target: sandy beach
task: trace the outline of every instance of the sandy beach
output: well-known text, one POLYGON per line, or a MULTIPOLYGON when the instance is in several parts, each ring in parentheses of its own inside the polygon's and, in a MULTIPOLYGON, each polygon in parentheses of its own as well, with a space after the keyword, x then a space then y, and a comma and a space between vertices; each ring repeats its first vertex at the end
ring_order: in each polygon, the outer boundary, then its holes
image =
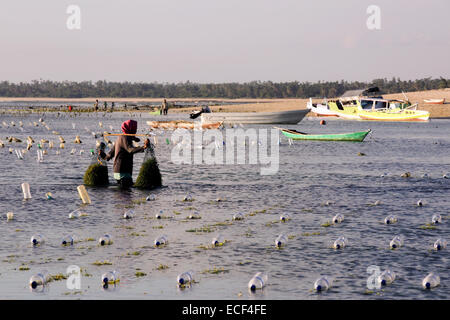
MULTIPOLYGON (((175 98, 166 100, 170 103, 181 103, 198 104, 208 102, 215 105, 211 106, 212 112, 269 112, 284 111, 300 109, 305 109, 309 99, 243 99, 197 98, 175 98)), ((418 109, 422 110, 426 110, 430 112, 430 118, 450 118, 450 88, 425 91, 409 92, 404 93, 413 104, 418 103, 418 109), (425 104, 423 99, 445 98, 446 103, 441 105, 425 104)), ((113 100, 119 109, 121 104, 126 103, 130 105, 137 105, 154 104, 162 101, 162 98, 113 98, 109 97, 91 98, 46 98, 40 97, 36 98, 32 97, 0 97, 0 102, 4 103, 9 102, 23 102, 25 106, 27 102, 51 102, 56 103, 60 102, 63 105, 82 103, 94 103, 97 98, 101 109, 103 106, 103 102, 107 101, 109 105, 113 100)), ((188 113, 199 109, 199 107, 170 108, 170 113, 188 113)), ((402 93, 384 95, 385 98, 392 99, 405 99, 402 93)), ((321 102, 322 99, 313 98, 313 102, 321 102)), ((308 116, 315 116, 311 112, 308 116)))

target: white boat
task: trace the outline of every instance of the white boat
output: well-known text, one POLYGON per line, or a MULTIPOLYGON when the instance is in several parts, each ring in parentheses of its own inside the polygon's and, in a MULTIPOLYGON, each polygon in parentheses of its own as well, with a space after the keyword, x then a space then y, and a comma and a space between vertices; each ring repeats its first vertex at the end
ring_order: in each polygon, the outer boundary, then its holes
POLYGON ((444 104, 445 102, 445 98, 441 98, 443 99, 424 99, 424 103, 429 104, 444 104))
POLYGON ((302 110, 297 110, 277 112, 243 112, 237 113, 233 112, 203 113, 201 115, 201 122, 206 123, 222 122, 225 124, 233 124, 237 123, 244 124, 296 124, 302 120, 310 110, 308 109, 300 109, 302 110))
POLYGON ((316 115, 320 117, 325 116, 338 116, 336 112, 331 110, 330 109, 326 100, 324 104, 317 103, 313 103, 312 100, 312 98, 311 97, 307 104, 307 108, 311 110, 311 112, 315 113, 316 115))

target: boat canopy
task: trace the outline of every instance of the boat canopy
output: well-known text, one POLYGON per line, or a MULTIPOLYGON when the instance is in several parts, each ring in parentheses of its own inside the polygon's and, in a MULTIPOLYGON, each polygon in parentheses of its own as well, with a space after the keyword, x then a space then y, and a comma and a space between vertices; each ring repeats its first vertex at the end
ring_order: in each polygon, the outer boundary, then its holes
POLYGON ((345 92, 341 96, 341 98, 350 98, 366 96, 368 97, 371 96, 379 95, 380 93, 380 91, 378 87, 372 87, 368 88, 355 90, 349 90, 345 92))

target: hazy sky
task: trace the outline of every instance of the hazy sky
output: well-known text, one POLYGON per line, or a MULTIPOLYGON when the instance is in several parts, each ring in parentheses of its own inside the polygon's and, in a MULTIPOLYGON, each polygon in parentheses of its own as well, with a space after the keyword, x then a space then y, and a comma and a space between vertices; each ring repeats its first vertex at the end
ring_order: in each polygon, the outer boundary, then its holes
POLYGON ((429 77, 450 77, 450 0, 304 0, 71 0, 5 1, 0 2, 0 79, 15 82, 37 79, 54 80, 91 80, 161 82, 243 82, 255 80, 287 81, 350 80, 368 81, 376 78, 397 76, 405 80, 429 77), (66 23, 70 15, 66 13, 68 5, 78 5, 81 11, 81 30, 68 30, 66 23), (381 11, 381 30, 368 30, 366 23, 370 15, 366 11, 369 5, 378 5, 381 11))

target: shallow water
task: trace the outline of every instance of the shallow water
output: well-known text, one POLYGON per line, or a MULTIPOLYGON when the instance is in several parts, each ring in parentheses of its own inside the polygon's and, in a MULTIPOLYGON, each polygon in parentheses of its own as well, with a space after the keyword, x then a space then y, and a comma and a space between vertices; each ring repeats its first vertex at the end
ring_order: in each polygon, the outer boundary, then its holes
MULTIPOLYGON (((165 187, 154 191, 156 201, 139 202, 151 192, 136 190, 124 192, 113 186, 106 188, 87 188, 93 204, 83 207, 76 188, 83 183, 83 175, 90 162, 89 150, 96 146, 92 132, 110 131, 110 125, 118 132, 122 121, 132 118, 139 121, 139 132, 145 132, 145 119, 162 119, 139 114, 122 113, 73 116, 50 113, 45 115, 2 115, 0 123, 15 121, 15 127, 0 125, 0 140, 13 135, 25 141, 30 134, 36 142, 22 161, 8 151, 9 147, 25 149, 26 143, 7 143, 0 151, 0 244, 0 299, 11 299, 248 299, 450 299, 449 248, 439 252, 431 250, 433 243, 439 236, 449 240, 449 202, 450 180, 441 177, 450 170, 450 120, 433 120, 428 123, 383 123, 328 120, 326 126, 320 126, 318 118, 304 119, 299 125, 287 127, 308 132, 344 132, 373 130, 364 143, 295 141, 292 145, 280 134, 280 166, 277 175, 262 176, 257 165, 176 165, 169 160, 173 144, 165 143, 171 132, 158 132, 156 151, 165 187), (70 264, 83 268, 80 291, 67 289, 65 280, 51 282, 44 292, 31 292, 27 281, 35 273, 46 270, 51 274, 64 274, 70 264), (372 265, 392 269, 397 275, 395 282, 382 290, 367 290, 367 268, 372 265), (269 272, 269 286, 253 295, 247 289, 248 280, 258 271, 269 272), (114 288, 102 289, 100 276, 108 270, 119 270, 122 282, 114 288), (314 282, 321 274, 334 277, 332 290, 319 295, 312 291, 314 282), (55 146, 40 164, 36 160, 37 142, 43 138, 54 140, 55 146), (192 269, 198 283, 181 291, 176 284, 177 274, 192 269), (441 286, 429 291, 422 290, 421 281, 432 270, 441 276, 441 286), (229 241, 223 247, 204 249, 219 232, 229 241), (397 234, 404 236, 404 246, 398 250, 389 250, 389 242, 397 234), (285 248, 275 249, 274 240, 281 232, 291 237, 285 248), (342 234, 350 241, 344 250, 335 250, 329 247, 342 234), (435 213, 442 214, 443 222, 434 229, 423 228, 435 213), (321 226, 339 212, 346 217, 342 224, 327 227, 321 226), (33 234, 41 234, 47 239, 43 246, 33 248, 29 243, 33 234), (154 239, 162 233, 168 236, 169 244, 161 249, 153 246, 154 239), (113 245, 98 247, 96 240, 105 233, 112 235, 113 245), (78 242, 73 247, 62 247, 59 240, 71 233, 78 242), (23 202, 21 182, 30 183, 32 199, 23 202), (66 147, 57 156, 59 141, 53 130, 59 131, 66 140, 66 147), (89 216, 69 220, 69 213, 81 207, 89 216), (382 224, 388 214, 397 214, 399 222, 393 225, 382 224), (133 206, 136 216, 129 220, 122 219, 123 212, 133 206), (289 213, 292 219, 285 223, 279 223, 279 213, 289 213), (41 116, 52 130, 33 125, 41 116), (192 210, 198 211, 203 219, 186 220, 192 210), (243 221, 231 221, 237 211, 246 215, 243 221), (95 266, 93 262, 108 260, 112 265, 95 266), (5 214, 13 211, 16 219, 7 222, 5 214), (194 198, 194 202, 182 202, 188 192, 194 198), (81 135, 82 145, 74 144, 75 135, 81 135), (161 210, 166 218, 158 220, 153 217, 161 210), (45 192, 52 192, 54 200, 46 200, 45 192), (399 177, 406 171, 411 172, 412 178, 399 177), (420 198, 426 203, 422 208, 415 205, 420 198), (186 232, 206 226, 205 232, 186 232), (142 277, 136 277, 137 270, 147 274, 142 277), (20 120, 24 123, 23 131, 17 126, 20 120), (158 270, 159 265, 167 265, 168 269, 158 270), (379 199, 380 205, 369 205, 379 199), (22 265, 30 270, 19 270, 22 265)), ((134 168, 135 180, 144 154, 136 154, 134 168)), ((271 126, 244 126, 258 128, 271 128, 271 126)), ((112 163, 108 163, 112 183, 112 163)), ((170 115, 167 119, 177 119, 178 115, 170 115)))

